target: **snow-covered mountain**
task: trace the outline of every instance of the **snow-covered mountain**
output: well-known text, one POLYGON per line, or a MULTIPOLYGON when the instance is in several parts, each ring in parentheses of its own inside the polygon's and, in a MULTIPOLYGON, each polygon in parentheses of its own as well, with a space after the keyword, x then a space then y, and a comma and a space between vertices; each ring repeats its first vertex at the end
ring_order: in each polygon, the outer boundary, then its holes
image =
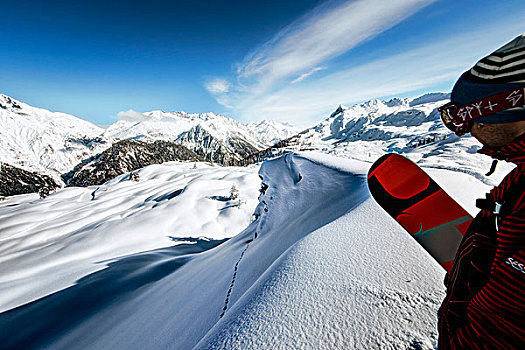
POLYGON ((271 121, 262 121, 258 123, 243 124, 233 119, 211 113, 166 112, 158 110, 141 114, 129 119, 120 120, 108 127, 104 133, 104 137, 111 139, 126 139, 131 138, 149 140, 163 140, 172 141, 184 132, 197 128, 204 130, 218 140, 225 142, 231 138, 243 139, 259 149, 266 147, 299 131, 299 129, 287 124, 271 121))
POLYGON ((111 145, 102 137, 103 129, 91 123, 70 115, 33 107, 4 95, 0 94, 0 149, 0 161, 27 170, 51 175, 60 182, 60 174, 70 170, 76 164, 82 160, 107 148, 111 145))
POLYGON ((139 115, 135 114, 131 120, 120 120, 112 125, 105 131, 103 136, 107 139, 127 139, 131 138, 145 141, 162 140, 178 142, 208 160, 227 165, 240 164, 243 159, 250 154, 267 147, 298 132, 298 129, 290 125, 271 121, 264 121, 257 123, 243 124, 233 119, 211 113, 193 114, 178 112, 153 111, 139 115))
MULTIPOLYGON (((340 106, 326 119, 315 126, 281 142, 274 147, 261 151, 258 155, 277 154, 287 151, 315 150, 334 155, 371 162, 388 152, 394 152, 403 154, 422 165, 459 171, 471 174, 495 186, 496 182, 484 176, 491 164, 491 158, 475 153, 482 145, 470 135, 459 138, 445 128, 436 109, 449 101, 449 94, 439 93, 431 93, 413 99, 399 98, 384 101, 376 99, 350 107, 340 106)), ((500 170, 503 174, 513 166, 502 164, 500 170)))
POLYGON ((261 142, 266 144, 273 145, 284 139, 286 139, 300 132, 302 130, 290 124, 269 120, 264 120, 262 121, 250 123, 246 125, 253 135, 261 140, 261 142))
POLYGON ((134 112, 132 117, 125 117, 104 129, 74 116, 33 107, 4 95, 0 95, 0 122, 4 126, 0 131, 0 161, 27 170, 51 175, 60 182, 60 175, 69 171, 80 162, 109 148, 112 144, 125 139, 133 139, 148 142, 159 140, 176 142, 187 147, 207 160, 225 164, 240 164, 243 158, 249 154, 270 146, 278 140, 286 138, 296 133, 298 129, 286 124, 270 121, 248 124, 243 124, 232 119, 211 113, 193 114, 182 112, 172 112, 154 111, 142 114, 134 112))

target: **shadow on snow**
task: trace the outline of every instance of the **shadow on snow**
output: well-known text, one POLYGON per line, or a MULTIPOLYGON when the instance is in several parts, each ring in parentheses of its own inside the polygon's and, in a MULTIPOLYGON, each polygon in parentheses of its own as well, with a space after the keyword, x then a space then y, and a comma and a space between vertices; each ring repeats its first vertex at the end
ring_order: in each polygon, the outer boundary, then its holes
POLYGON ((118 304, 129 298, 138 290, 169 275, 192 259, 192 255, 214 248, 227 240, 213 240, 190 238, 179 238, 169 237, 174 241, 185 242, 174 246, 136 254, 130 255, 108 263, 108 267, 84 277, 77 281, 75 285, 37 300, 0 314, 0 347, 4 349, 27 349, 44 347, 61 335, 66 333, 88 317, 111 304, 118 304))

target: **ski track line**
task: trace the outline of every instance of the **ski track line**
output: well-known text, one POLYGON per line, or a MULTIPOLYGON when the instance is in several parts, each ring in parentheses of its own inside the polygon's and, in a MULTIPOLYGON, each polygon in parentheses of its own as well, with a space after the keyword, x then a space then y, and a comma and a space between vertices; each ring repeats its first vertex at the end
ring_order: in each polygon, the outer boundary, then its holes
POLYGON ((242 252, 239 259, 236 263, 234 267, 234 272, 232 280, 228 291, 227 294, 224 305, 223 310, 219 318, 222 318, 225 314, 227 310, 229 302, 230 297, 235 283, 238 270, 238 267, 246 252, 251 242, 252 241, 249 241, 246 246, 244 250, 242 252))

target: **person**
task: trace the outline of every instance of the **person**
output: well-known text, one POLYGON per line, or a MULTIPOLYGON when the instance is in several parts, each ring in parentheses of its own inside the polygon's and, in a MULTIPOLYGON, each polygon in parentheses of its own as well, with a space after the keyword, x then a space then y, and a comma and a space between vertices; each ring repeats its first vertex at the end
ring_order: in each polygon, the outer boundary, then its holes
POLYGON ((525 349, 525 148, 525 34, 516 38, 480 61, 458 79, 451 93, 451 102, 438 109, 445 125, 459 136, 469 133, 484 146, 479 152, 500 160, 515 163, 516 167, 484 198, 477 200, 476 204, 481 210, 471 223, 458 249, 451 272, 445 278, 446 296, 438 312, 439 349, 525 349))

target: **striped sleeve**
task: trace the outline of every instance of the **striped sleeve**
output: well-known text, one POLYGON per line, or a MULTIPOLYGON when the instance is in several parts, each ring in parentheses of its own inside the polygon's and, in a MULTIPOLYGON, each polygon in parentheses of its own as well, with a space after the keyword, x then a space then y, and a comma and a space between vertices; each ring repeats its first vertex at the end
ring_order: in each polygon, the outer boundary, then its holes
POLYGON ((467 324, 453 334, 447 347, 451 349, 525 349, 525 216, 523 195, 520 195, 514 211, 508 215, 501 221, 497 235, 497 250, 488 281, 472 299, 467 307, 467 324))

